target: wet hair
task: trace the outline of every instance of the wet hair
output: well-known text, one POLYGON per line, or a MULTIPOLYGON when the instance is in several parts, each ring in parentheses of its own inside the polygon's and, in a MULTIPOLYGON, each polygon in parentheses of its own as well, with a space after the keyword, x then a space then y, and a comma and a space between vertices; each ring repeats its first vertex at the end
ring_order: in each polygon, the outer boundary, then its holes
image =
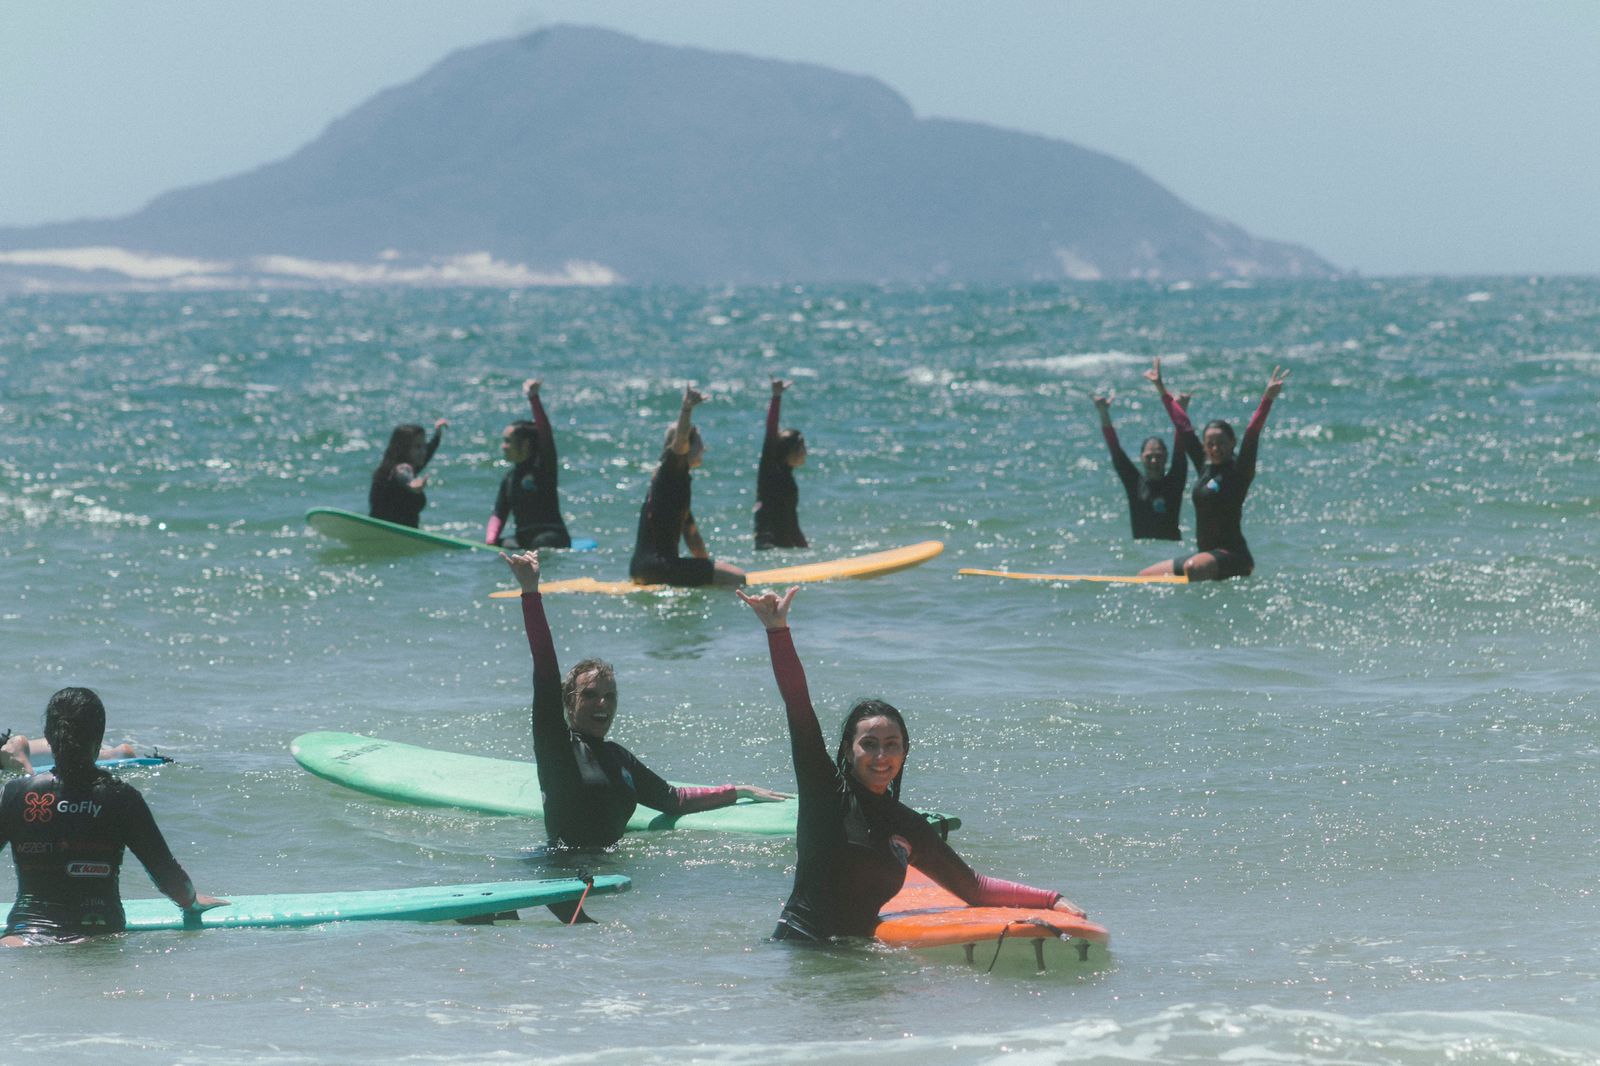
POLYGON ((586 658, 573 665, 566 674, 563 680, 561 690, 562 703, 566 712, 570 713, 576 705, 576 701, 579 679, 590 673, 597 673, 602 677, 615 681, 615 669, 609 662, 598 658, 586 658))
POLYGON ((1202 439, 1205 433, 1215 428, 1221 431, 1227 438, 1230 444, 1236 443, 1236 435, 1234 430, 1230 423, 1225 420, 1217 419, 1209 422, 1205 425, 1201 435, 1202 439))
POLYGON ((1164 452, 1167 448, 1166 442, 1159 436, 1152 435, 1146 438, 1141 442, 1140 451, 1142 453, 1146 447, 1153 443, 1161 447, 1164 452))
MULTIPOLYGON (((666 431, 663 444, 663 458, 667 452, 672 452, 676 439, 677 425, 675 421, 666 431)), ((703 441, 698 427, 691 425, 690 430, 690 436, 689 455, 698 449, 703 449, 703 441)))
MULTIPOLYGON (((909 752, 910 743, 908 730, 902 715, 895 707, 879 699, 862 699, 852 707, 843 724, 841 739, 836 758, 836 765, 841 775, 847 776, 851 773, 853 745, 860 722, 868 718, 881 716, 889 719, 899 726, 902 736, 905 752, 909 752)), ((904 763, 889 787, 889 794, 898 800, 904 771, 904 763)))
POLYGON ((512 422, 508 427, 510 438, 513 443, 519 443, 525 446, 528 458, 533 458, 538 454, 539 446, 539 440, 536 423, 525 419, 512 422))
POLYGON ((393 476, 397 466, 409 463, 416 447, 426 441, 427 433, 423 426, 413 423, 397 425, 393 430, 381 462, 375 471, 372 479, 375 484, 386 481, 393 476))
POLYGON ((802 433, 798 429, 789 428, 781 431, 778 435, 778 452, 781 459, 786 462, 794 455, 805 448, 805 441, 802 433))
POLYGON ((53 752, 56 776, 66 783, 88 782, 99 772, 95 764, 105 733, 105 710, 102 702, 96 693, 87 688, 71 687, 56 691, 47 704, 44 732, 53 752))

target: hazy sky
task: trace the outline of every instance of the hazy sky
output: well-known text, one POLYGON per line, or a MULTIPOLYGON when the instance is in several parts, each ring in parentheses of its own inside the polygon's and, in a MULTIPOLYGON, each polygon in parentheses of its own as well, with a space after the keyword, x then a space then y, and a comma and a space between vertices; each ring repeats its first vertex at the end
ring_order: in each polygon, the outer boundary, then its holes
POLYGON ((382 87, 412 80, 452 50, 559 22, 608 26, 651 40, 811 62, 876 77, 904 95, 919 115, 969 119, 1069 140, 1131 162, 1196 207, 1238 223, 1258 236, 1303 243, 1340 266, 1368 273, 1600 273, 1600 0, 1271 0, 1160 3, 1141 0, 404 0, 0 0, 0 225, 125 214, 168 189, 222 177, 286 156, 382 87))

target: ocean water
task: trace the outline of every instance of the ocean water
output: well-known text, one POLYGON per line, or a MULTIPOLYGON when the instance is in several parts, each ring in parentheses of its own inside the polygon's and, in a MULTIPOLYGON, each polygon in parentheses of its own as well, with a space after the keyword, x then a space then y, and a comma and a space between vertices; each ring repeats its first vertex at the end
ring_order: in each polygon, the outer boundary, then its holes
MULTIPOLYGON (((684 832, 627 839, 590 868, 632 876, 633 891, 591 905, 601 924, 567 930, 543 913, 493 927, 353 923, 300 930, 137 935, 0 956, 10 1059, 62 1053, 74 1062, 785 1063, 1566 1063, 1599 1061, 1600 701, 1596 694, 1600 590, 1600 280, 1530 279, 1379 280, 1175 288, 1112 284, 1021 288, 290 292, 23 296, 0 300, 0 654, 6 727, 36 731, 52 690, 83 683, 105 696, 113 734, 179 760, 133 776, 202 892, 317 891, 544 875, 540 824, 375 802, 302 773, 287 752, 299 732, 338 728, 503 757, 528 757, 529 658, 502 563, 488 555, 365 556, 330 545, 303 524, 309 506, 364 507, 366 480, 394 423, 449 417, 423 524, 462 536, 481 533, 500 474, 498 432, 522 410, 517 383, 539 373, 559 438, 568 525, 602 550, 549 558, 548 576, 622 577, 659 437, 689 379, 714 397, 696 413, 710 450, 695 480, 695 511, 714 554, 751 564, 750 508, 769 375, 794 379, 783 419, 808 435, 800 515, 819 559, 937 537, 947 551, 923 567, 877 580, 804 588, 793 628, 828 733, 854 697, 880 695, 906 710, 913 732, 906 798, 964 817, 955 845, 980 871, 1062 889, 1114 935, 1109 962, 1033 975, 981 973, 927 956, 860 945, 809 951, 764 943, 791 881, 790 842, 684 832), (1293 371, 1266 430, 1245 524, 1259 568, 1252 579, 1199 587, 1051 585, 957 576, 958 567, 1123 574, 1175 553, 1167 543, 1134 542, 1088 397, 1109 387, 1124 446, 1169 429, 1141 372, 1157 355, 1199 419, 1247 420, 1274 365, 1293 371)), ((674 779, 790 784, 783 724, 758 623, 728 594, 548 599, 563 661, 597 653, 616 662, 623 705, 613 735, 674 779)), ((130 857, 124 894, 156 894, 130 857)))

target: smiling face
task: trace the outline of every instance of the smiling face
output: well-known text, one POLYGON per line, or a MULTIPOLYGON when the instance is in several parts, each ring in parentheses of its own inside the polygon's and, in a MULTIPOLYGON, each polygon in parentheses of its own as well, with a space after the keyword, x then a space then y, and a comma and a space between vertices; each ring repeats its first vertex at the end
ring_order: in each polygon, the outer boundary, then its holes
POLYGON ((618 692, 614 677, 608 670, 594 669, 576 676, 573 681, 571 699, 566 711, 568 725, 578 732, 596 739, 603 739, 608 731, 616 713, 618 692))
POLYGON ((1166 446, 1160 441, 1156 439, 1151 439, 1146 441, 1141 449, 1140 456, 1144 476, 1148 479, 1157 480, 1162 477, 1166 467, 1168 458, 1168 452, 1166 446))
POLYGON ((857 725, 851 748, 850 764, 852 776, 863 786, 875 794, 884 794, 900 773, 906 759, 906 743, 904 734, 898 724, 886 716, 879 715, 861 719, 857 725))
POLYGON ((1202 441, 1207 461, 1212 464, 1218 465, 1226 463, 1232 459, 1234 450, 1234 440, 1231 434, 1216 426, 1207 426, 1202 441))

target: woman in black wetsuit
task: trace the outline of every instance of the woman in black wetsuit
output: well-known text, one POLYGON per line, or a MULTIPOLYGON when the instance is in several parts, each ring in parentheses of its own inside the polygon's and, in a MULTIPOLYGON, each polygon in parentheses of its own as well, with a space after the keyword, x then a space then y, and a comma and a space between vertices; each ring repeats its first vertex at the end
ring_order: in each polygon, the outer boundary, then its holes
POLYGON ((372 476, 369 491, 369 516, 414 528, 419 526, 420 515, 426 504, 425 488, 428 478, 422 472, 441 442, 442 430, 449 424, 444 418, 435 422, 433 433, 430 438, 419 424, 401 424, 393 430, 383 458, 372 476))
POLYGON ((185 911, 201 911, 227 902, 197 893, 184 869, 173 856, 138 790, 94 765, 105 731, 104 706, 93 690, 69 687, 54 694, 48 705, 44 730, 56 760, 53 770, 9 781, 0 793, 0 847, 10 843, 16 868, 17 895, 0 941, 6 947, 79 941, 90 935, 122 931, 125 923, 119 888, 119 873, 125 847, 133 851, 160 890, 185 911))
MULTIPOLYGON (((1179 517, 1187 476, 1187 460, 1176 434, 1171 451, 1171 464, 1168 468, 1168 448, 1158 436, 1147 437, 1141 445, 1139 468, 1123 452, 1109 413, 1112 395, 1094 395, 1093 401, 1100 418, 1102 435, 1108 447, 1115 470, 1125 490, 1129 506, 1133 537, 1139 539, 1181 540, 1179 517)), ((1177 396, 1177 403, 1186 409, 1189 399, 1188 393, 1177 396)))
POLYGON ((1242 532, 1242 508, 1255 474, 1259 439, 1272 404, 1281 391, 1288 372, 1275 367, 1235 455, 1235 433, 1227 421, 1215 420, 1205 426, 1203 438, 1197 437, 1184 409, 1165 387, 1158 358, 1144 376, 1155 385, 1183 446, 1197 469, 1196 484, 1192 494, 1196 518, 1196 554, 1149 566, 1139 576, 1186 575, 1190 581, 1220 580, 1252 574, 1254 562, 1242 532))
POLYGON ((619 744, 605 739, 617 710, 617 686, 611 665, 598 659, 584 659, 571 668, 563 681, 538 587, 539 569, 538 553, 531 551, 504 557, 523 589, 521 600, 525 628, 534 664, 531 726, 548 839, 552 845, 566 847, 607 847, 617 842, 639 803, 672 816, 729 806, 742 797, 758 801, 777 801, 787 798, 780 793, 750 785, 695 787, 670 785, 619 744))
POLYGON ((757 498, 754 515, 755 549, 784 548, 807 548, 809 544, 799 525, 797 516, 798 492, 793 471, 806 462, 807 450, 803 435, 796 429, 779 430, 779 422, 782 393, 792 384, 774 376, 771 382, 771 393, 758 471, 757 498))
POLYGON ((507 518, 515 518, 514 541, 522 549, 543 547, 570 548, 571 540, 560 509, 558 494, 559 466, 553 432, 540 399, 541 379, 533 378, 523 382, 523 392, 531 407, 533 421, 521 420, 506 427, 502 440, 502 454, 513 466, 502 481, 486 532, 486 544, 501 545, 507 518))
POLYGON ((792 586, 782 598, 772 591, 753 597, 737 592, 766 628, 774 674, 786 708, 799 794, 797 839, 798 857, 794 887, 780 917, 773 939, 823 940, 840 936, 873 936, 881 907, 902 888, 909 863, 970 904, 1055 909, 1082 916, 1083 912, 1056 892, 976 875, 925 819, 898 800, 909 741, 903 718, 896 709, 880 700, 861 701, 848 714, 836 757, 830 759, 786 621, 797 588, 792 586))
POLYGON ((744 570, 710 557, 691 510, 691 470, 701 464, 705 447, 697 429, 692 424, 692 409, 706 399, 692 386, 686 387, 678 420, 670 427, 640 515, 634 554, 630 563, 630 577, 638 583, 660 583, 683 587, 737 587, 744 583, 744 570), (679 556, 679 539, 689 548, 689 557, 679 556))

